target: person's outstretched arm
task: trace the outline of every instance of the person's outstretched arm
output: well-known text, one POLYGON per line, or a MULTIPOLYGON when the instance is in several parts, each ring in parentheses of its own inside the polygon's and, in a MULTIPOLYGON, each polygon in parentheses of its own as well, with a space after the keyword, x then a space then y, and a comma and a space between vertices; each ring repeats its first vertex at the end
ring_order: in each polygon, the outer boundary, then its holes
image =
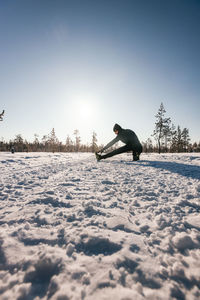
POLYGON ((102 152, 109 148, 117 142, 119 141, 118 135, 117 137, 116 137, 104 147, 99 151, 102 152))

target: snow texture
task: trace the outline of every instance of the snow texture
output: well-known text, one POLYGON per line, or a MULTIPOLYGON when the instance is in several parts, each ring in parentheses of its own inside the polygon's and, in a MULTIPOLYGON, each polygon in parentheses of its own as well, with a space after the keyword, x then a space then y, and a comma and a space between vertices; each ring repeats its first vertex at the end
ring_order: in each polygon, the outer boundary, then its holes
POLYGON ((172 299, 191 300, 200 299, 200 154, 142 154, 141 161, 131 162, 131 154, 123 154, 97 163, 92 153, 64 153, 60 154, 42 153, 0 153, 0 300, 46 299, 57 300, 85 299, 94 300, 172 299))

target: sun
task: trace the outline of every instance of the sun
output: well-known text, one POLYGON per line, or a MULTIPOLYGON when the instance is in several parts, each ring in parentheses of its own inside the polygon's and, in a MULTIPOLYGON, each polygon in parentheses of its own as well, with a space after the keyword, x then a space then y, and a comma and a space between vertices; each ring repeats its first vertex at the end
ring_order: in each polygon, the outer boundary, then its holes
POLYGON ((88 101, 81 101, 78 105, 78 114, 81 119, 83 119, 87 120, 87 119, 92 117, 93 113, 93 109, 92 104, 87 102, 88 101))
POLYGON ((71 125, 80 130, 85 130, 89 128, 91 129, 91 126, 94 126, 94 123, 97 121, 98 117, 98 108, 97 110, 98 104, 98 99, 96 95, 97 94, 83 93, 79 93, 75 94, 70 95, 70 105, 68 102, 67 107, 69 114, 68 121, 71 125))

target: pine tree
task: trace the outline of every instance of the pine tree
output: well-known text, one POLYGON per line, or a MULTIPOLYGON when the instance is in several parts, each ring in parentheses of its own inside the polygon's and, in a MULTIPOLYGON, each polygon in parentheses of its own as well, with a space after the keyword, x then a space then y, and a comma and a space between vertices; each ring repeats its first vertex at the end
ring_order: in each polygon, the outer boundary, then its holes
POLYGON ((171 152, 175 152, 176 151, 177 139, 177 131, 175 125, 172 123, 170 131, 170 150, 171 152))
POLYGON ((79 152, 80 148, 80 142, 81 140, 79 135, 79 131, 76 129, 75 131, 74 129, 75 143, 75 151, 78 152, 79 152))
POLYGON ((38 134, 34 134, 33 149, 31 150, 35 151, 39 151, 39 138, 38 140, 39 136, 38 134))
POLYGON ((50 150, 54 153, 57 149, 58 143, 59 143, 58 138, 57 138, 55 133, 55 129, 53 128, 49 136, 49 137, 48 141, 50 146, 50 150))
POLYGON ((153 152, 153 144, 151 139, 149 137, 147 140, 147 152, 153 152))
POLYGON ((20 134, 16 135, 16 136, 14 140, 14 143, 16 151, 22 152, 24 148, 24 142, 23 138, 21 134, 20 134))
POLYGON ((185 128, 184 128, 182 132, 183 147, 184 152, 187 152, 189 148, 190 142, 189 129, 185 128))
POLYGON ((177 129, 177 146, 176 144, 177 148, 177 152, 182 152, 183 150, 183 145, 182 132, 180 127, 178 124, 177 129))
POLYGON ((199 141, 197 148, 197 152, 200 152, 200 143, 199 141))
POLYGON ((153 152, 153 144, 151 139, 149 138, 146 140, 147 141, 142 143, 143 147, 143 151, 146 153, 153 152))
POLYGON ((93 131, 92 138, 92 143, 91 148, 92 152, 98 151, 97 150, 97 134, 94 132, 93 131))
POLYGON ((45 152, 48 151, 48 136, 46 135, 45 134, 42 138, 42 145, 45 152))
POLYGON ((164 137, 169 135, 170 129, 169 130, 170 126, 171 120, 170 118, 165 118, 165 115, 166 111, 165 111, 163 103, 162 102, 158 111, 158 112, 155 117, 156 117, 155 129, 154 130, 153 135, 155 138, 158 144, 158 151, 160 154, 161 150, 161 145, 164 137))
POLYGON ((73 143, 70 137, 69 136, 68 134, 66 141, 66 151, 68 152, 72 152, 73 150, 73 143))
POLYGON ((168 150, 168 143, 170 142, 171 136, 171 127, 170 129, 171 120, 172 119, 168 118, 169 120, 167 126, 164 126, 163 130, 164 146, 166 153, 168 150))
POLYGON ((193 151, 196 152, 197 152, 197 148, 198 148, 197 142, 194 142, 192 146, 193 151))

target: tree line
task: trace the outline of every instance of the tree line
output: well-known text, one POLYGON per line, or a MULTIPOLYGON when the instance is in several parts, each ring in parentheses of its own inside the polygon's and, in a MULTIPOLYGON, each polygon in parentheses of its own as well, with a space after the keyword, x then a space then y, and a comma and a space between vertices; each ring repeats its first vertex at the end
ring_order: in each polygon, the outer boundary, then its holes
POLYGON ((9 141, 10 142, 5 142, 3 138, 0 141, 0 151, 23 152, 93 152, 97 151, 98 146, 97 145, 97 135, 94 131, 92 134, 90 143, 85 145, 81 143, 81 138, 78 130, 74 130, 73 134, 74 138, 72 138, 68 135, 65 143, 62 142, 57 138, 54 127, 49 134, 43 136, 41 140, 39 140, 39 137, 36 133, 34 136, 34 142, 29 142, 23 138, 21 134, 16 135, 14 139, 9 141))
MULTIPOLYGON (((91 140, 89 144, 82 144, 80 134, 78 129, 74 130, 73 137, 72 139, 68 134, 65 143, 62 142, 57 138, 54 127, 49 134, 43 136, 41 140, 39 140, 39 136, 36 133, 34 136, 34 141, 30 142, 23 138, 21 134, 16 135, 14 139, 7 142, 2 138, 0 141, 0 151, 23 152, 94 152, 105 145, 97 145, 97 134, 93 131, 91 136, 91 140)), ((152 135, 157 143, 154 145, 152 138, 148 138, 145 142, 142 142, 143 148, 143 152, 159 152, 157 153, 166 152, 200 152, 200 142, 191 143, 191 139, 189 135, 189 129, 185 128, 181 129, 180 125, 175 126, 172 122, 170 117, 165 117, 166 111, 162 102, 155 117, 156 118, 154 131, 152 135)), ((0 121, 3 121, 4 112, 4 109, 0 116, 0 121)), ((118 147, 116 144, 114 148, 118 147)))

